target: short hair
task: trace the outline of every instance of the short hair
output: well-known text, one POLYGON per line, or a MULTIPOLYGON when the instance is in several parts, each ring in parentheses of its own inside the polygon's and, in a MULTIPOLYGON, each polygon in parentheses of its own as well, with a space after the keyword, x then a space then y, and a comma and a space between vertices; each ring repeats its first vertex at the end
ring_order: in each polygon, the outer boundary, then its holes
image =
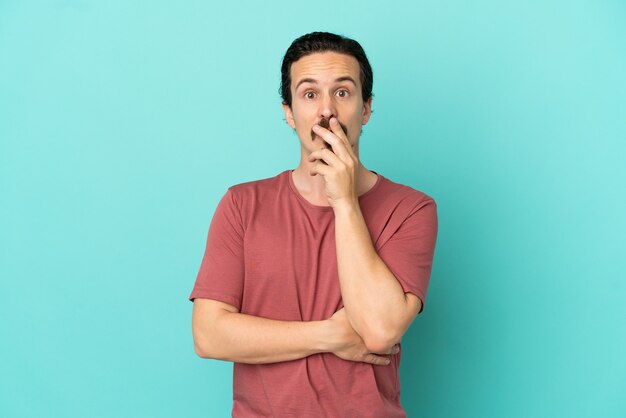
POLYGON ((279 91, 284 104, 287 104, 291 109, 292 99, 290 87, 292 82, 290 72, 292 64, 301 58, 314 53, 329 52, 335 52, 348 55, 353 57, 358 61, 360 69, 361 92, 364 103, 373 95, 372 91, 373 83, 373 72, 364 50, 358 42, 344 36, 326 32, 312 32, 294 40, 287 50, 283 58, 281 68, 281 83, 279 91))

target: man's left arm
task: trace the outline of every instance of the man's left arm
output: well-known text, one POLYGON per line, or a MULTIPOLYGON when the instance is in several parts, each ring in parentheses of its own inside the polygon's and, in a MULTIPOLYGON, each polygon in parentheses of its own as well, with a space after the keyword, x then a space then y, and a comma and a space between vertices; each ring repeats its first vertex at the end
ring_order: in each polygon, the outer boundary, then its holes
MULTIPOLYGON (((404 291, 403 287, 375 250, 359 205, 356 189, 356 172, 360 163, 346 135, 334 116, 330 121, 330 130, 316 125, 312 128, 333 150, 323 149, 313 151, 307 159, 314 164, 310 174, 324 176, 326 193, 335 215, 335 232, 338 268, 342 298, 347 317, 356 332, 360 335, 368 349, 374 352, 381 352, 398 342, 422 307, 423 302, 415 295, 404 291)), ((428 251, 418 254, 421 260, 413 259, 414 245, 408 248, 400 246, 399 251, 404 263, 419 263, 429 256, 428 251)), ((411 245, 419 238, 421 226, 415 227, 415 231, 409 227, 406 238, 411 245)), ((431 249, 434 247, 435 230, 431 228, 431 232, 423 244, 431 249)), ((410 281, 415 280, 415 268, 403 268, 404 273, 411 276, 410 281)), ((414 219, 421 221, 419 217, 414 219)))
POLYGON ((335 232, 338 268, 342 298, 348 319, 356 331, 363 339, 368 349, 373 352, 390 347, 397 343, 421 309, 422 301, 414 294, 405 292, 397 279, 374 249, 368 229, 358 204, 341 205, 335 208, 335 232))

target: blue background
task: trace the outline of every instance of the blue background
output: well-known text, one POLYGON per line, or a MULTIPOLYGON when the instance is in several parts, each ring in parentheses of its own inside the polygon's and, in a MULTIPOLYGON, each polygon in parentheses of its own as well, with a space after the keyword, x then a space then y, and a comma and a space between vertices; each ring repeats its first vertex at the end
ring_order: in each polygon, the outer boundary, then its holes
POLYGON ((622 1, 498 1, 314 2, 156 2, 63 0, 44 2, 0 0, 0 417, 219 417, 231 414, 231 363, 197 358, 193 350, 189 295, 199 267, 213 210, 229 185, 276 175, 299 164, 299 142, 284 120, 278 93, 280 60, 293 38, 314 30, 333 31, 359 40, 374 68, 374 113, 361 138, 361 159, 366 167, 433 196, 438 204, 440 229, 426 307, 405 336, 401 374, 403 403, 410 417, 626 417, 626 287, 624 279, 626 218, 626 4, 622 1))

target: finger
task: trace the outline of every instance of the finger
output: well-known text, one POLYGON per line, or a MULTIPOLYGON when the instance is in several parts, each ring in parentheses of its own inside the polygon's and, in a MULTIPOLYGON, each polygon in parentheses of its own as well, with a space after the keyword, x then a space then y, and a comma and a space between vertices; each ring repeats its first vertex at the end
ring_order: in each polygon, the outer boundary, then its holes
POLYGON ((314 164, 310 172, 310 175, 313 176, 320 174, 324 176, 330 173, 333 169, 329 167, 329 166, 320 161, 319 161, 315 164, 314 164))
POLYGON ((333 133, 341 139, 342 139, 347 148, 351 148, 351 146, 346 134, 343 130, 341 126, 341 125, 336 117, 332 117, 329 122, 330 123, 330 127, 333 133))
POLYGON ((330 127, 333 132, 343 141, 348 154, 355 159, 357 159, 356 155, 354 152, 354 146, 350 142, 346 131, 343 130, 342 125, 336 117, 330 118, 330 127))
POLYGON ((376 365, 380 365, 385 366, 390 364, 390 359, 387 357, 379 356, 375 354, 367 354, 365 360, 365 362, 376 365))
POLYGON ((318 125, 314 125, 312 129, 322 140, 329 144, 333 152, 342 159, 347 158, 347 151, 345 143, 342 139, 336 136, 333 132, 318 125))
POLYGON ((327 165, 334 166, 341 163, 338 156, 329 149, 321 149, 312 152, 309 156, 308 159, 309 162, 313 162, 316 160, 324 161, 327 165))

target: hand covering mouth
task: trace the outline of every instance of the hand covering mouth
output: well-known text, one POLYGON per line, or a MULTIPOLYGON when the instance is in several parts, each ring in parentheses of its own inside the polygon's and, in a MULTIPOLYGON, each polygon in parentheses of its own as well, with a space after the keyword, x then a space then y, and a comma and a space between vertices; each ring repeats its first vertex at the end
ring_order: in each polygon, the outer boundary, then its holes
MULTIPOLYGON (((329 119, 324 117, 320 119, 320 120, 317 124, 322 127, 331 131, 329 119)), ((347 135, 347 129, 345 125, 340 122, 339 123, 344 133, 347 135)), ((323 142, 325 147, 332 150, 332 148, 330 144, 322 139, 323 142)), ((317 134, 311 130, 311 135, 313 142, 316 138, 317 134)))

